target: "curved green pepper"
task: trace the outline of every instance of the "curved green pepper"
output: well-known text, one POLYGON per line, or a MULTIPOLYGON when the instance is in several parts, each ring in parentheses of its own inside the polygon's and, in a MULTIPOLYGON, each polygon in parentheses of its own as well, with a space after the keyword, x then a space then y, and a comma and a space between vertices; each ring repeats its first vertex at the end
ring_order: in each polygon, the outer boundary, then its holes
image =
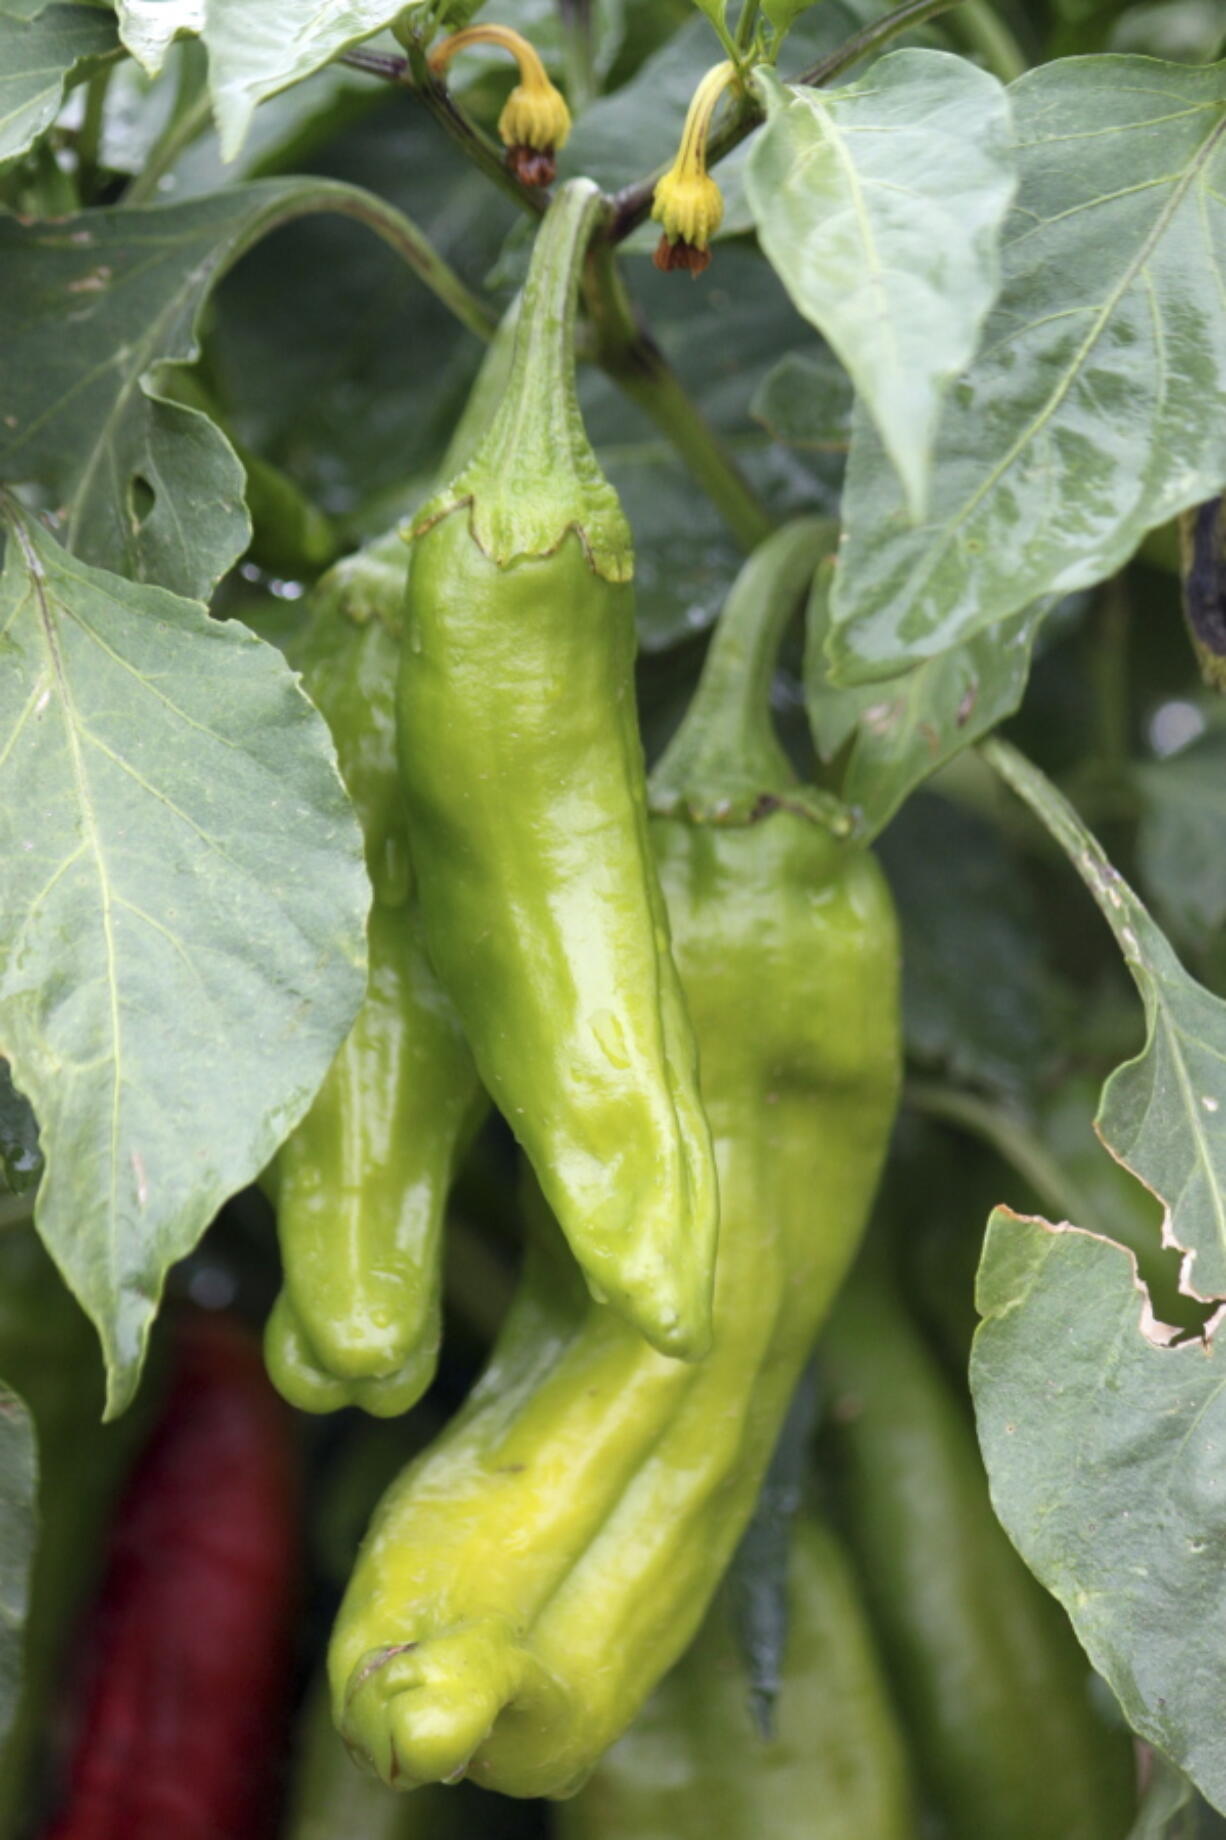
POLYGON ((426 958, 412 885, 395 754, 394 693, 398 643, 377 616, 359 625, 323 595, 295 660, 336 741, 342 773, 361 820, 374 896, 368 927, 369 985, 362 1008, 306 1117, 279 1151, 271 1174, 285 1282, 269 1318, 264 1345, 270 1374, 284 1397, 307 1411, 328 1411, 351 1402, 381 1416, 403 1412, 418 1399, 433 1375, 439 1339, 441 1234, 445 1204, 458 1159, 487 1104, 456 1016, 426 958))
POLYGON ((915 1840, 917 1829, 906 1749, 890 1700, 875 1645, 847 1559, 831 1531, 813 1514, 803 1514, 794 1525, 788 1575, 788 1634, 774 1728, 768 1737, 757 1729, 751 1714, 747 1678, 723 1597, 717 1598, 695 1643, 661 1685, 632 1729, 607 1753, 580 1794, 560 1807, 555 1820, 559 1840, 759 1840, 915 1840))
POLYGON ((410 567, 399 692, 399 741, 411 841, 430 956, 460 1011, 483 1081, 520 1141, 594 1291, 665 1352, 695 1358, 708 1343, 718 1206, 709 1133, 698 1095, 693 1040, 668 942, 668 924, 651 858, 633 684, 634 637, 629 530, 585 436, 575 394, 572 338, 577 280, 601 200, 595 186, 578 179, 560 190, 540 231, 521 311, 510 380, 497 415, 471 461, 418 517, 410 567))
POLYGON ((859 1271, 841 1297, 820 1347, 833 1390, 827 1414, 852 1546, 917 1754, 953 1840, 1120 1840, 1129 1830, 1134 1798, 1131 1743, 1125 1731, 1107 1726, 1091 1698, 1091 1668, 1060 1608, 1033 1579, 993 1515, 971 1423, 883 1273, 859 1271))
MULTIPOLYGON (((673 920, 675 949, 700 1040, 704 1098, 714 1126, 723 1212, 711 1351, 701 1364, 680 1363, 653 1350, 622 1318, 586 1297, 559 1238, 539 1224, 522 1285, 484 1377, 444 1436, 396 1481, 376 1514, 341 1608, 328 1659, 336 1717, 346 1739, 399 1787, 464 1775, 514 1796, 571 1794, 693 1635, 747 1520, 801 1366, 860 1235, 889 1132, 898 1080, 897 937, 889 894, 872 858, 847 848, 811 818, 768 729, 765 706, 756 710, 768 779, 754 782, 753 819, 724 828, 688 821, 676 778, 654 833, 673 920)), ((722 708, 729 658, 750 640, 757 684, 768 682, 775 638, 820 554, 827 527, 808 524, 771 538, 738 580, 690 723, 667 760, 683 780, 689 735, 701 730, 706 793, 724 810, 726 777, 742 770, 740 713, 722 708), (735 763, 720 769, 711 743, 717 716, 729 716, 735 763)))

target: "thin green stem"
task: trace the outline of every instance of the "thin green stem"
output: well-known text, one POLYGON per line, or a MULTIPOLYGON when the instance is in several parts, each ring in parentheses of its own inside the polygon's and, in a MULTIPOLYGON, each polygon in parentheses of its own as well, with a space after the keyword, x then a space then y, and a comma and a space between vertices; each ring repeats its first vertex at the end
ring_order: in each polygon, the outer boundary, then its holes
MULTIPOLYGON (((853 35, 836 51, 792 82, 809 87, 824 87, 856 63, 880 51, 894 38, 967 0, 910 0, 904 5, 853 35)), ((709 169, 741 143, 764 120, 763 106, 745 90, 733 98, 720 126, 711 135, 707 144, 707 163, 709 169)), ((646 178, 620 191, 616 197, 608 237, 615 243, 627 238, 650 214, 655 188, 668 167, 661 167, 646 178)))
POLYGON ((773 529, 772 519, 647 332, 638 324, 613 252, 607 241, 593 244, 585 278, 585 299, 596 336, 598 361, 631 399, 638 403, 672 443, 695 478, 723 515, 739 543, 749 552, 773 529))
POLYGON ((967 50, 980 56, 985 67, 1004 84, 1013 83, 1029 69, 1028 60, 1012 31, 999 17, 987 0, 966 0, 965 6, 951 21, 951 31, 967 50))
POLYGON ((735 40, 735 48, 741 59, 747 54, 752 44, 760 9, 759 0, 746 0, 738 22, 735 40))
POLYGON ((76 136, 76 153, 78 165, 78 179, 83 197, 88 195, 97 174, 107 92, 115 66, 108 64, 90 77, 86 84, 82 122, 76 136))
POLYGON ((170 171, 183 151, 208 127, 211 117, 208 93, 202 90, 186 107, 176 112, 151 150, 141 171, 134 175, 125 190, 122 201, 125 206, 148 204, 155 198, 162 178, 170 171))
POLYGON ((905 1085, 904 1103, 923 1115, 955 1126, 988 1143, 1029 1185, 1053 1214, 1090 1231, 1105 1232, 1109 1225, 1100 1220, 1094 1200, 1059 1163, 1033 1129, 1012 1110, 973 1093, 927 1081, 913 1081, 905 1085))
POLYGON ((538 217, 543 215, 548 205, 548 192, 524 185, 506 166, 504 149, 461 110, 445 83, 431 73, 424 48, 413 41, 407 58, 368 53, 359 47, 342 54, 341 62, 401 86, 427 109, 468 160, 481 171, 520 208, 538 217))

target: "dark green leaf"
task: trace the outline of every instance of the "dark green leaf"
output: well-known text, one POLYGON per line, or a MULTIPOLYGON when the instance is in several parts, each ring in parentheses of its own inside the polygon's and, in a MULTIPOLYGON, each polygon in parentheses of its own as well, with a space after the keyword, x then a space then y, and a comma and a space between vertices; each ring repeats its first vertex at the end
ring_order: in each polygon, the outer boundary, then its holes
POLYGON ((20 1696, 23 1670, 24 1629, 29 1603, 30 1574, 36 1536, 36 1509, 38 1470, 36 1443, 32 1419, 20 1398, 0 1382, 0 1768, 3 1764, 3 1747, 11 1729, 20 1696))
POLYGON ((351 188, 314 180, 281 180, 254 184, 181 204, 92 211, 78 218, 28 226, 0 219, 0 258, 6 273, 0 308, 0 361, 5 412, 0 429, 0 478, 38 482, 56 495, 69 547, 87 560, 201 599, 246 547, 251 530, 243 502, 243 472, 229 444, 207 417, 159 395, 158 367, 198 356, 196 329, 204 300, 221 274, 255 241, 287 220, 312 211, 354 213, 383 233, 404 222, 390 207, 351 188))
POLYGON ((792 1399, 750 1521, 736 1551, 727 1577, 727 1590, 740 1649, 745 1659, 751 1708, 762 1736, 771 1735, 773 1708, 781 1687, 788 1631, 788 1574, 794 1519, 800 1507, 811 1470, 813 1433, 818 1414, 817 1372, 811 1363, 802 1375, 792 1399))
POLYGON ((1114 1690, 1131 1725, 1181 1766, 1215 1806, 1226 1806, 1226 1732, 1219 1713, 1226 1687, 1226 1653, 1220 1639, 1226 1604, 1226 1389, 1218 1341, 1162 1346, 1148 1329, 1131 1254, 1105 1239, 997 1210, 989 1223, 977 1293, 982 1317, 970 1366, 981 1442, 997 1513, 1031 1569, 1064 1605, 1090 1658, 1114 1690))
POLYGON ((746 167, 746 190, 763 247, 801 313, 817 327, 845 365, 903 483, 908 507, 918 517, 926 499, 930 459, 940 405, 948 384, 969 362, 998 289, 1000 232, 1015 185, 1006 94, 996 80, 963 59, 939 52, 906 49, 885 57, 845 91, 786 88, 769 72, 758 73, 768 110, 768 123, 755 140, 746 167))
POLYGON ((29 1103, 14 1087, 8 1062, 0 1059, 0 1175, 3 1179, 2 1185, 13 1195, 26 1193, 35 1186, 42 1172, 43 1161, 40 1148, 37 1120, 29 1103))
POLYGON ((344 794, 327 731, 280 655, 236 623, 211 622, 198 604, 91 569, 64 553, 33 521, 17 518, 0 587, 0 734, 0 857, 6 864, 5 932, 0 941, 0 1042, 39 1119, 46 1166, 35 1213, 39 1231, 98 1329, 108 1364, 112 1413, 130 1398, 167 1267, 192 1248, 222 1200, 253 1179, 309 1103, 361 999, 367 888, 357 825, 344 794))
POLYGON ((844 508, 847 535, 835 597, 831 655, 847 683, 887 677, 966 640, 1043 596, 1093 584, 1121 566, 1149 529, 1218 492, 1226 478, 1226 299, 1220 278, 1226 257, 1226 65, 1200 69, 1136 59, 1070 59, 1033 71, 1012 87, 1022 185, 1005 239, 1005 288, 975 362, 952 390, 938 431, 929 515, 920 529, 908 526, 904 501, 865 414, 856 418, 844 508))
POLYGON ((881 856, 898 903, 903 932, 904 1018, 908 1054, 921 1063, 947 1072, 954 1080, 1012 1095, 1033 1089, 1050 1046, 1051 1007, 1045 978, 1042 937, 1030 888, 993 827, 944 800, 922 796, 911 800, 880 841, 881 856))
POLYGON ((1179 936, 1199 943, 1226 924, 1226 729, 1215 729, 1168 759, 1134 769, 1143 807, 1137 841, 1140 874, 1156 906, 1179 936))
POLYGON ((819 756, 830 762, 850 743, 840 788, 842 798, 857 811, 864 836, 876 836, 916 786, 992 728, 1020 704, 1028 676, 1032 645, 1044 608, 1034 606, 886 683, 847 688, 830 682, 827 659, 833 567, 825 564, 816 575, 809 608, 806 650, 806 705, 819 756))
POLYGON ((763 425, 777 442, 803 450, 846 452, 850 438, 853 391, 848 375, 829 351, 823 351, 816 357, 797 351, 785 353, 765 377, 750 404, 750 414, 763 425))
POLYGON ((10 10, 0 10, 0 161, 11 159, 28 148, 56 117, 68 78, 92 61, 112 55, 118 49, 114 18, 89 5, 53 5, 13 16, 10 10))
POLYGON ((763 0, 762 11, 779 33, 788 31, 796 19, 813 4, 816 0, 763 0))

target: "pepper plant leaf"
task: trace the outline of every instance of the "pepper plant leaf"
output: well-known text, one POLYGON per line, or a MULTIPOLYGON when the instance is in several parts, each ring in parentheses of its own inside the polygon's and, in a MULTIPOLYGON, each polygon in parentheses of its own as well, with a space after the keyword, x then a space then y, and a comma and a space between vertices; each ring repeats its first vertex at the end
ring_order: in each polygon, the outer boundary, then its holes
POLYGON ((940 797, 922 794, 909 801, 880 841, 880 858, 894 894, 902 928, 904 1034, 909 1060, 928 1070, 938 1069, 956 1084, 1016 1099, 1033 1094, 1053 1048, 1054 991, 1043 958, 1040 916, 1030 886, 996 830, 974 814, 940 797))
POLYGON ((117 0, 119 34, 125 47, 150 77, 160 73, 171 45, 178 35, 197 35, 205 28, 206 0, 117 0))
POLYGON ((1226 728, 1212 730, 1167 760, 1144 763, 1133 770, 1141 802, 1141 816, 1137 838, 1139 872, 1158 909, 1179 936, 1201 944, 1226 924, 1226 728))
POLYGON ((0 1765, 3 1760, 3 1748, 14 1719, 20 1695, 23 1672, 25 1623, 28 1609, 30 1576, 36 1537, 38 1464, 35 1432, 31 1416, 21 1399, 0 1381, 0 1765))
POLYGON ((333 0, 330 5, 304 10, 300 0, 263 0, 255 7, 247 0, 206 0, 203 34, 209 52, 210 86, 224 159, 233 159, 240 151, 258 103, 321 68, 341 52, 421 5, 423 0, 333 0))
POLYGON ((16 511, 0 584, 0 856, 7 868, 0 954, 0 1046, 38 1118, 45 1164, 34 1221, 69 1285, 98 1328, 107 1364, 111 1415, 131 1399, 167 1267, 191 1249, 223 1200, 253 1179, 308 1105, 351 1022, 363 990, 366 883, 359 830, 340 780, 328 731, 279 653, 238 624, 210 620, 203 607, 153 587, 131 584, 70 557, 31 519, 16 511))
POLYGON ((835 569, 827 562, 816 574, 809 604, 805 667, 806 707, 815 744, 822 760, 831 761, 849 744, 839 793, 856 812, 859 831, 866 839, 877 835, 918 785, 1017 708, 1027 684, 1033 640, 1046 606, 1037 604, 931 660, 923 661, 884 685, 844 686, 832 682, 826 652, 831 623, 830 602, 835 569))
MULTIPOLYGON (((971 1360, 971 1382, 995 1510, 1027 1563, 1065 1608, 1092 1661, 1114 1690, 1129 1724, 1177 1763, 1216 1807, 1226 1809, 1226 1733, 1219 1712, 1226 1690, 1226 1651, 1219 1637, 1226 1611, 1226 1352, 1219 1337, 1163 1346, 1146 1334, 1133 1254, 1101 1237, 997 1209, 989 1220, 976 1296, 982 1318, 971 1360)), ((1167 1832, 1161 1824, 1140 1827, 1141 1835, 1167 1832)))
POLYGON ((16 17, 0 11, 0 162, 21 154, 50 126, 60 107, 68 79, 83 66, 114 55, 119 50, 114 18, 90 5, 56 4, 32 15, 16 17))
POLYGON ((0 478, 35 482, 54 494, 67 544, 83 560, 202 599, 247 546, 251 528, 243 500, 243 471, 229 443, 207 416, 158 393, 159 366, 192 361, 198 354, 197 325, 210 288, 253 243, 290 219, 321 210, 356 216, 413 260, 425 261, 419 234, 401 214, 366 192, 323 180, 266 180, 177 204, 94 210, 77 217, 27 225, 0 218, 0 262, 6 278, 0 301, 0 478))
POLYGON ((1166 1205, 1164 1242, 1186 1253, 1181 1289, 1206 1301, 1226 1299, 1226 1004, 1186 973, 1159 927, 1057 789, 1017 751, 994 739, 984 749, 1000 774, 1027 803, 1070 858, 1111 929, 1143 1002, 1147 1036, 1142 1052, 1116 1069, 1107 1083, 1095 1126, 1109 1151, 1166 1205))
POLYGON ((928 513, 916 529, 867 411, 856 414, 844 507, 846 538, 834 599, 830 654, 841 682, 854 683, 889 677, 974 636, 1044 595, 1086 587, 1118 569, 1150 528, 1218 492, 1226 478, 1226 286, 1226 63, 1203 69, 1131 57, 1066 59, 1030 72, 1011 87, 1021 184, 1004 245, 1005 285, 977 356, 950 393, 937 436, 928 513))
POLYGON ((748 158, 744 180, 762 246, 800 312, 820 331, 845 365, 896 469, 912 516, 919 517, 925 501, 931 452, 942 400, 949 383, 969 362, 999 287, 999 241, 1015 185, 1006 92, 994 78, 960 58, 935 51, 903 50, 884 57, 853 85, 838 92, 786 87, 769 70, 757 73, 769 117, 748 158))

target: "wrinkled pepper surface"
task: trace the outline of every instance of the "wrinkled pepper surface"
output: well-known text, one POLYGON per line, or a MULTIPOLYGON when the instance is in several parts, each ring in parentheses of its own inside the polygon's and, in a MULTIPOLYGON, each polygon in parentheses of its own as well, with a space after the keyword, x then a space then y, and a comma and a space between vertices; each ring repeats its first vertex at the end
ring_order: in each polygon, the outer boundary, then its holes
POLYGON ((799 1372, 860 1235, 889 1133, 898 1080, 897 940, 892 905, 875 863, 817 822, 770 732, 764 696, 781 622, 797 602, 829 532, 811 523, 774 536, 743 571, 721 626, 693 715, 660 771, 665 815, 653 824, 683 980, 698 1032, 704 1097, 714 1130, 723 1213, 711 1353, 696 1365, 661 1356, 621 1317, 587 1297, 556 1230, 538 1221, 521 1288, 485 1374, 443 1437, 395 1482, 374 1518, 338 1618, 328 1659, 337 1724, 386 1781, 404 1787, 463 1776, 515 1796, 572 1794, 694 1634, 749 1516, 799 1372), (730 659, 748 650, 761 694, 748 717, 730 702, 730 659), (696 740, 703 786, 690 786, 696 740))
POLYGON ((900 1705, 915 1741, 915 1755, 953 1840, 1121 1840, 1130 1830, 1134 1799, 1132 1744, 1125 1730, 1106 1723, 1093 1699, 1091 1667, 1061 1610, 1031 1576, 994 1516, 971 1422, 884 1271, 874 1266, 858 1271, 841 1296, 820 1348, 830 1387, 827 1415, 847 1529, 900 1705))
POLYGON ((788 1576, 788 1635, 772 1732, 760 1732, 751 1713, 747 1677, 723 1593, 716 1599, 695 1643, 658 1689, 630 1731, 607 1753, 579 1795, 561 1806, 555 1818, 559 1840, 812 1840, 918 1840, 917 1823, 907 1753, 854 1577, 835 1536, 813 1513, 804 1513, 794 1526, 788 1576))
POLYGON ((269 1180, 276 1207, 285 1283, 267 1322, 265 1349, 270 1375, 285 1397, 308 1412, 356 1404, 379 1416, 403 1412, 419 1398, 434 1374, 440 1333, 440 1269, 443 1214, 456 1164, 487 1104, 456 1014, 427 961, 409 860, 396 759, 395 726, 396 638, 376 614, 359 624, 324 594, 295 657, 308 691, 333 732, 341 770, 362 826, 374 897, 368 925, 369 983, 364 1003, 309 1112, 278 1153, 269 1180))
POLYGON ((574 388, 573 326, 579 273, 601 205, 597 188, 579 179, 560 189, 539 233, 519 317, 510 380, 496 416, 470 461, 416 518, 405 610, 399 701, 400 757, 428 951, 462 1018, 483 1081, 521 1143, 593 1291, 665 1352, 698 1357, 709 1341, 718 1204, 710 1137, 698 1094, 693 1038, 669 946, 668 923, 651 854, 632 672, 635 646, 629 528, 585 436, 574 388))

